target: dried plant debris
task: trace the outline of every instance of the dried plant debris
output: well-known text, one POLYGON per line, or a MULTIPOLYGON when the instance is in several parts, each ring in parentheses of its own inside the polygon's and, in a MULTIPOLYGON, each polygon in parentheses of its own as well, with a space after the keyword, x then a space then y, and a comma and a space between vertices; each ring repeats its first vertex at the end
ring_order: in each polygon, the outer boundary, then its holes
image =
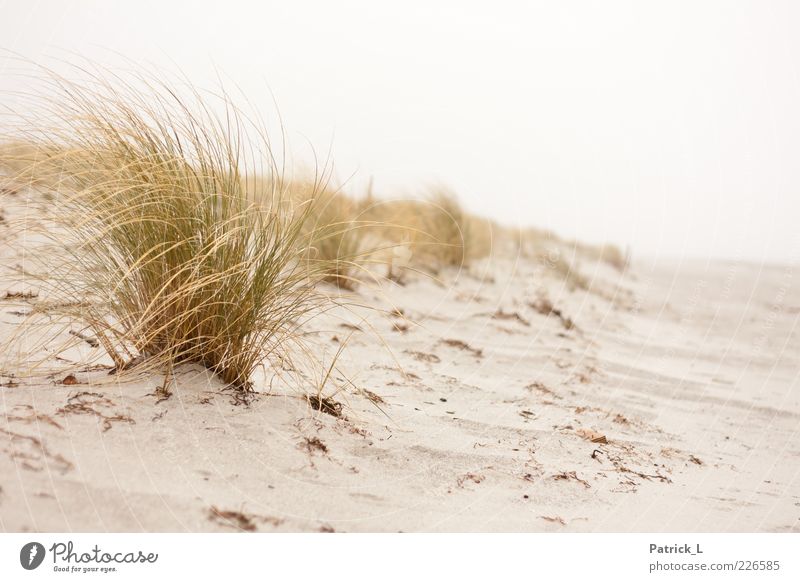
POLYGON ((6 387, 11 388, 19 386, 19 384, 14 375, 6 376, 7 379, 0 381, 0 387, 6 387))
POLYGON ((547 516, 542 515, 540 518, 552 523, 557 523, 563 526, 567 524, 566 523, 565 521, 562 517, 556 516, 547 516))
POLYGON ((220 509, 215 506, 211 506, 209 513, 209 519, 226 526, 234 528, 241 531, 249 532, 253 532, 257 530, 254 520, 254 516, 246 514, 242 512, 233 510, 224 510, 220 509))
POLYGON ((433 363, 440 363, 441 359, 437 355, 428 353, 411 350, 406 350, 405 352, 413 357, 418 360, 433 363))
POLYGON ((644 480, 651 481, 657 480, 666 483, 672 483, 671 479, 657 471, 655 474, 648 474, 635 470, 629 468, 623 465, 618 460, 612 460, 616 470, 620 472, 637 476, 644 480))
POLYGON ((342 407, 341 403, 334 400, 330 397, 324 397, 320 395, 310 395, 305 398, 314 410, 316 410, 328 414, 337 418, 343 418, 342 407))
POLYGON ((329 450, 326 444, 318 437, 313 436, 311 437, 304 437, 301 447, 308 451, 309 453, 318 452, 324 454, 328 454, 329 450))
POLYGON ((442 339, 439 343, 459 350, 471 352, 477 359, 483 357, 483 350, 472 347, 464 341, 456 339, 442 339))
POLYGON ((619 424, 626 425, 630 425, 631 421, 626 417, 620 413, 616 413, 613 419, 612 418, 612 422, 619 424))
POLYGON ((571 471, 567 472, 563 472, 553 475, 553 480, 567 480, 565 481, 573 480, 581 484, 586 488, 591 488, 591 485, 585 480, 577 476, 576 471, 571 471))
POLYGON ((6 421, 11 422, 16 421, 31 424, 31 423, 40 424, 48 424, 58 429, 63 430, 63 427, 50 416, 36 411, 33 406, 25 404, 14 407, 13 413, 6 416, 6 421))
POLYGON ((360 392, 369 400, 375 404, 386 404, 385 400, 377 394, 367 389, 360 389, 360 392))
POLYGON ((553 397, 555 399, 562 399, 562 397, 558 395, 551 389, 541 382, 536 381, 524 386, 527 390, 540 392, 541 394, 553 397))
POLYGON ((66 312, 69 310, 79 310, 93 307, 93 303, 86 301, 68 301, 39 301, 34 304, 30 313, 42 314, 46 315, 66 312))
POLYGON ((546 316, 551 316, 559 319, 564 329, 568 330, 577 329, 572 319, 564 315, 562 311, 554 307, 550 300, 544 297, 540 297, 534 301, 529 303, 529 306, 540 314, 546 316))
POLYGON ((155 404, 160 404, 160 403, 170 399, 172 397, 172 393, 169 389, 166 384, 166 383, 156 387, 152 393, 147 394, 147 396, 153 396, 156 400, 155 404))
POLYGON ((230 403, 234 406, 243 406, 248 407, 253 402, 258 399, 258 395, 253 388, 251 384, 247 384, 242 386, 229 385, 222 389, 222 391, 228 393, 230 396, 230 403))
MULTIPOLYGON (((630 468, 624 463, 634 460, 635 456, 634 446, 617 443, 617 447, 620 449, 617 453, 612 450, 605 451, 608 459, 612 464, 617 472, 622 473, 628 476, 635 476, 647 481, 659 481, 665 483, 672 483, 671 479, 662 473, 657 464, 646 463, 649 466, 657 467, 654 473, 645 473, 644 471, 630 468), (627 458, 622 458, 624 453, 627 458)), ((652 460, 652 455, 646 454, 641 460, 652 460)), ((634 481, 632 484, 637 485, 634 481)))
POLYGON ((162 419, 169 411, 170 410, 164 410, 159 413, 155 414, 151 419, 151 421, 158 421, 162 419))
POLYGON ((511 320, 516 321, 524 326, 529 327, 530 323, 527 319, 523 318, 519 313, 515 312, 506 312, 500 307, 492 316, 493 319, 502 320, 511 320))
POLYGON ((603 444, 607 444, 608 440, 605 435, 593 430, 585 428, 576 429, 576 433, 584 439, 589 441, 593 443, 603 444))
POLYGON ((19 317, 27 317, 33 312, 30 310, 25 311, 15 310, 11 310, 11 311, 6 312, 12 315, 19 317))
POLYGON ((120 422, 130 424, 135 424, 135 421, 129 416, 121 414, 106 414, 97 408, 110 408, 114 403, 101 394, 93 392, 78 392, 69 397, 65 406, 57 410, 56 414, 65 417, 70 414, 85 415, 92 415, 102 420, 103 432, 110 430, 114 423, 120 422))
POLYGON ((51 452, 40 438, 18 433, 0 427, 0 434, 4 434, 7 438, 0 440, 0 452, 4 452, 21 467, 33 471, 44 471, 48 463, 53 463, 62 474, 74 468, 73 464, 60 454, 51 452))
POLYGON ((464 475, 458 477, 457 482, 458 488, 463 488, 464 484, 468 482, 479 484, 485 480, 485 476, 475 473, 468 472, 464 475))
POLYGON ((6 291, 3 299, 32 299, 38 297, 38 292, 30 291, 23 291, 25 292, 17 291, 6 291))

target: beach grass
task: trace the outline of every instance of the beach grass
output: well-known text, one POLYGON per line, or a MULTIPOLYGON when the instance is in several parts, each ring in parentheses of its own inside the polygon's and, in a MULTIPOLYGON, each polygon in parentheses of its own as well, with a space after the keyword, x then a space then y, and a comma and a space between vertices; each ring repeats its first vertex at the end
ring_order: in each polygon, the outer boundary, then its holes
POLYGON ((319 292, 320 282, 353 292, 375 264, 385 264, 387 277, 399 281, 403 268, 437 274, 445 269, 460 269, 493 254, 498 239, 516 245, 517 253, 532 256, 572 288, 589 289, 589 282, 579 271, 576 258, 603 261, 622 271, 628 260, 616 247, 569 244, 550 232, 531 229, 513 231, 467 212, 451 189, 436 185, 422 197, 387 200, 371 195, 357 200, 331 184, 327 174, 286 180, 263 125, 243 113, 226 93, 203 93, 186 83, 171 84, 155 76, 132 72, 128 78, 107 71, 93 72, 81 67, 82 81, 72 81, 48 72, 43 108, 30 120, 20 117, 24 131, 0 146, 0 165, 15 183, 44 192, 42 233, 52 244, 42 282, 52 305, 62 306, 60 315, 84 325, 119 370, 146 365, 170 368, 182 363, 202 364, 232 386, 247 388, 256 369, 273 360, 290 360, 290 345, 300 340, 304 323, 333 299, 319 292))
POLYGON ((464 209, 453 192, 445 187, 435 187, 423 197, 382 200, 370 200, 364 203, 363 216, 380 227, 380 232, 383 239, 406 250, 406 263, 416 269, 438 274, 442 269, 466 267, 473 261, 486 257, 492 252, 493 222, 472 215, 464 209))
POLYGON ((267 136, 224 95, 211 100, 195 89, 177 88, 142 74, 127 82, 98 72, 79 83, 53 77, 47 108, 52 123, 27 133, 27 166, 19 163, 24 156, 15 154, 16 172, 50 191, 45 232, 58 249, 59 258, 46 277, 49 295, 69 306, 62 315, 85 323, 120 370, 138 362, 170 367, 183 363, 198 363, 213 371, 226 383, 246 389, 256 368, 272 357, 287 357, 287 345, 297 338, 302 321, 320 307, 313 287, 325 273, 309 261, 303 233, 316 205, 314 193, 307 193, 307 204, 297 205, 281 183, 267 136), (261 182, 256 196, 249 192, 244 177, 250 173, 265 174, 272 177, 261 182), (36 179, 41 168, 58 167, 59 179, 36 179))

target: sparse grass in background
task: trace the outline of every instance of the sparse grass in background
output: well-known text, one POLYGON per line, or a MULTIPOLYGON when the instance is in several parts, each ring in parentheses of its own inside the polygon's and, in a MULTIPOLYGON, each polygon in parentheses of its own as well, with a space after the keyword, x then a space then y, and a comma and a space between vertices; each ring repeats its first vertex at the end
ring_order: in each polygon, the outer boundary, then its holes
POLYGON ((267 180, 260 196, 269 198, 267 204, 256 203, 248 192, 244 175, 274 171, 268 140, 226 97, 221 99, 222 115, 214 115, 206 99, 192 89, 186 99, 170 86, 142 76, 132 80, 138 89, 115 78, 113 85, 100 73, 79 84, 53 77, 56 94, 49 111, 58 128, 42 127, 33 140, 35 164, 16 169, 35 178, 42 167, 58 167, 65 175, 49 186, 55 204, 46 208, 52 223, 47 230, 59 251, 60 267, 48 274, 49 295, 73 305, 62 314, 85 324, 120 369, 137 362, 171 366, 187 362, 203 364, 233 386, 248 387, 253 372, 270 357, 287 357, 287 344, 296 339, 301 322, 319 307, 312 288, 321 273, 304 260, 308 251, 301 240, 314 203, 296 209, 280 189, 269 187, 280 180, 267 180))
POLYGON ((536 259, 546 268, 552 272, 565 283, 570 290, 580 289, 585 290, 589 290, 590 286, 590 282, 580 271, 576 265, 574 260, 570 261, 565 258, 563 250, 556 247, 544 248, 536 255, 536 259))
POLYGON ((437 190, 421 205, 426 209, 418 214, 421 221, 420 231, 434 239, 428 244, 422 244, 418 246, 417 253, 432 257, 436 264, 447 267, 461 267, 466 263, 469 252, 471 234, 466 213, 452 193, 444 190, 437 190))
POLYGON ((309 205, 309 217, 304 222, 302 243, 307 250, 305 261, 310 265, 312 270, 322 272, 324 280, 346 290, 353 290, 357 287, 359 273, 363 268, 370 254, 365 241, 369 225, 360 218, 359 203, 340 191, 309 181, 299 181, 289 184, 295 200, 300 206, 309 205))
POLYGON ((605 262, 620 271, 624 271, 627 267, 630 258, 620 250, 617 246, 609 244, 595 245, 589 245, 575 241, 571 243, 574 247, 577 253, 589 260, 593 260, 605 262))
POLYGON ((627 267, 629 258, 613 245, 591 245, 574 241, 567 241, 558 237, 554 232, 533 228, 526 228, 517 232, 516 237, 519 252, 524 256, 532 258, 565 282, 572 289, 590 290, 591 286, 590 281, 580 272, 579 259, 591 262, 603 262, 620 271, 624 271, 627 267))
POLYGON ((364 207, 363 215, 381 226, 381 236, 394 245, 406 248, 409 256, 406 261, 415 267, 436 273, 446 267, 463 267, 475 260, 488 256, 491 252, 494 225, 491 221, 472 216, 465 211, 453 193, 443 188, 436 188, 427 199, 388 200, 384 201, 368 200, 364 207))
POLYGON ((468 235, 465 248, 465 259, 469 262, 485 258, 491 255, 495 247, 496 239, 506 236, 504 229, 490 219, 472 214, 467 214, 466 219, 466 231, 468 235))

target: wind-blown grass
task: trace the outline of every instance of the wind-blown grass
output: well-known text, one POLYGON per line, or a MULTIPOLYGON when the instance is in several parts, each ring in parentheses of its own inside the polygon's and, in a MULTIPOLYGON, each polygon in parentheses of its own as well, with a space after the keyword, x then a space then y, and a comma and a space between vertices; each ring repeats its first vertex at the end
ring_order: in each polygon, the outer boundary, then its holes
POLYGON ((94 73, 81 84, 54 77, 55 95, 48 110, 56 124, 29 135, 37 149, 37 164, 44 158, 65 171, 61 179, 50 187, 54 196, 48 232, 59 250, 61 265, 46 278, 52 295, 82 303, 64 310, 64 315, 85 323, 120 370, 138 362, 171 366, 182 363, 199 363, 213 371, 224 381, 238 387, 247 387, 254 371, 272 357, 285 358, 303 320, 320 308, 312 287, 321 274, 303 260, 309 251, 302 241, 305 226, 314 206, 313 193, 308 204, 296 208, 277 177, 262 182, 257 198, 246 187, 245 175, 277 172, 267 137, 224 96, 219 99, 221 114, 214 113, 207 97, 191 89, 186 98, 167 84, 140 76, 128 82, 94 73))

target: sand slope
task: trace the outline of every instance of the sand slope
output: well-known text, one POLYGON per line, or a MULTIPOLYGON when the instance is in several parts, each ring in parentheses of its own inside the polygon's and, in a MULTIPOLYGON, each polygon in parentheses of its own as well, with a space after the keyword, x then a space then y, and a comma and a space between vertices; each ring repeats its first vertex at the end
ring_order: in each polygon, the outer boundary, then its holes
MULTIPOLYGON (((297 389, 268 388, 267 378, 259 381, 257 399, 244 406, 204 371, 190 367, 179 370, 174 396, 160 403, 153 394, 162 376, 117 381, 103 370, 77 374, 78 385, 59 384, 64 374, 27 379, 0 377, 0 529, 7 531, 713 531, 800 531, 800 389, 798 385, 800 294, 793 269, 728 263, 636 264, 625 275, 601 264, 583 263, 582 272, 592 280, 592 291, 571 290, 530 259, 497 259, 460 272, 441 273, 441 282, 416 276, 406 285, 363 286, 355 300, 381 310, 355 307, 328 314, 314 322, 313 346, 330 357, 347 338, 337 377, 346 388, 332 397, 343 406, 341 418, 312 408, 297 389), (571 329, 555 314, 542 314, 542 295, 575 324, 571 329)), ((0 334, 12 334, 37 299, 0 300, 0 334)), ((3 297, 22 247, 6 238, 2 252, 3 297)))

